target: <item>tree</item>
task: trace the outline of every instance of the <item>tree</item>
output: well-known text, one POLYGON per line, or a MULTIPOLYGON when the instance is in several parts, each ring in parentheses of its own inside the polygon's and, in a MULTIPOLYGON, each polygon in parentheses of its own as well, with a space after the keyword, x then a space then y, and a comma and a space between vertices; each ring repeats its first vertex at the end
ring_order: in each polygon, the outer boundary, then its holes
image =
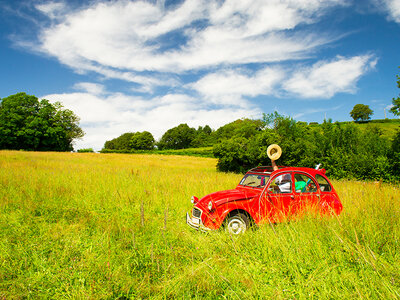
POLYGON ((209 125, 205 125, 204 127, 200 126, 199 126, 197 130, 194 138, 191 143, 191 147, 197 148, 200 147, 212 146, 214 143, 214 136, 213 131, 209 125))
POLYGON ((135 133, 129 132, 123 134, 118 137, 111 140, 105 142, 104 149, 117 150, 130 150, 131 148, 131 139, 134 137, 135 133))
POLYGON ((216 139, 220 141, 234 137, 243 137, 247 139, 254 135, 258 134, 262 130, 264 123, 260 120, 254 120, 243 118, 245 119, 239 119, 223 126, 216 130, 215 135, 216 139))
POLYGON ((164 133, 161 139, 157 145, 159 149, 181 149, 188 148, 192 146, 192 142, 196 136, 196 129, 190 127, 186 124, 182 124, 170 129, 164 133))
POLYGON ((153 136, 150 132, 146 131, 142 132, 137 132, 133 135, 131 139, 130 144, 131 149, 140 150, 151 150, 153 149, 155 144, 155 140, 153 136))
POLYGON ((365 121, 370 120, 370 116, 374 113, 373 112, 369 107, 368 105, 360 104, 356 104, 350 113, 351 116, 356 122, 361 121, 365 121))
POLYGON ((83 137, 84 133, 79 126, 79 118, 70 110, 64 109, 61 103, 57 102, 53 104, 44 99, 40 101, 35 96, 24 93, 20 93, 1 99, 0 100, 0 149, 19 149, 41 151, 69 151, 73 150, 72 144, 74 139, 83 137))
MULTIPOLYGON (((390 112, 397 116, 400 116, 400 96, 396 98, 393 98, 392 101, 392 105, 393 105, 390 110, 390 112)), ((397 76, 398 82, 397 80, 397 85, 399 89, 400 87, 400 76, 397 76)))

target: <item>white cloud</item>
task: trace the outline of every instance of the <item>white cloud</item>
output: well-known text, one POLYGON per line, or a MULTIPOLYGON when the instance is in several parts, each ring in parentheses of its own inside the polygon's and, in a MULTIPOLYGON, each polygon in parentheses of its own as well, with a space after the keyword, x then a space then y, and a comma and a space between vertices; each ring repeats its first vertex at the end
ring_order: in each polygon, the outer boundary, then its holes
POLYGON ((354 93, 356 90, 356 84, 360 77, 373 68, 374 68, 377 61, 372 55, 365 55, 363 56, 357 56, 349 58, 339 57, 332 61, 321 61, 315 64, 311 67, 306 67, 294 73, 294 74, 283 86, 284 89, 289 92, 304 98, 331 98, 337 93, 343 92, 350 93, 354 93))
POLYGON ((60 18, 65 10, 67 8, 65 3, 61 2, 49 2, 47 3, 41 3, 36 5, 35 8, 39 11, 46 15, 51 19, 54 20, 60 18))
POLYGON ((338 57, 331 61, 322 61, 313 65, 294 70, 294 60, 313 58, 317 49, 339 38, 314 26, 331 7, 346 6, 349 0, 227 0, 223 1, 185 0, 178 4, 165 6, 163 1, 125 0, 103 1, 90 1, 83 6, 72 8, 67 1, 47 2, 35 6, 37 10, 49 17, 50 25, 43 26, 38 33, 37 46, 24 40, 20 44, 55 58, 79 73, 97 74, 106 86, 106 79, 117 79, 133 85, 129 89, 144 96, 131 96, 120 93, 110 93, 101 83, 83 82, 74 85, 75 93, 55 94, 44 96, 51 101, 60 101, 79 116, 86 136, 76 147, 92 147, 99 150, 105 142, 125 132, 149 130, 158 138, 168 129, 185 122, 194 127, 207 125, 216 128, 239 118, 260 116, 261 112, 257 105, 252 104, 252 98, 262 95, 281 96, 284 92, 306 98, 328 98, 340 92, 354 93, 359 78, 375 65, 374 57, 367 55, 348 58, 338 57), (199 80, 194 80, 199 74, 203 74, 199 80), (289 74, 295 74, 285 81, 289 74), (284 61, 286 66, 278 65, 284 61))
MULTIPOLYGON (((105 93, 106 95, 98 94, 96 87, 93 94, 89 92, 47 95, 43 97, 53 102, 60 101, 66 108, 70 109, 81 118, 80 125, 87 135, 81 140, 76 141, 75 149, 91 147, 97 150, 102 148, 105 141, 116 137, 126 132, 145 131, 150 131, 156 138, 160 138, 165 131, 184 122, 193 127, 208 125, 215 129, 232 121, 244 117, 261 116, 260 110, 254 106, 243 108, 236 106, 215 108, 204 105, 201 101, 183 94, 169 94, 148 100, 116 93, 105 93)), ((94 87, 86 83, 76 85, 90 90, 94 87)))
POLYGON ((390 19, 398 23, 400 23, 400 1, 398 0, 384 0, 384 5, 386 8, 387 12, 389 15, 389 19, 390 19))
POLYGON ((96 95, 105 93, 104 92, 104 86, 100 84, 87 82, 82 82, 74 85, 74 89, 79 90, 92 94, 96 95))
MULTIPOLYGON (((179 7, 169 8, 143 1, 115 1, 104 3, 95 2, 93 6, 76 11, 67 11, 63 20, 48 28, 44 28, 40 33, 40 49, 49 55, 56 57, 63 63, 79 71, 92 70, 96 67, 113 68, 122 71, 141 71, 148 70, 164 72, 179 72, 224 64, 240 64, 252 62, 265 62, 278 61, 303 57, 318 46, 329 42, 331 38, 323 38, 303 32, 287 34, 286 29, 293 29, 301 23, 312 23, 323 9, 336 5, 345 5, 343 0, 320 1, 316 0, 297 0, 251 1, 226 0, 221 5, 200 0, 186 0, 179 7), (200 22, 204 25, 193 26, 194 22, 200 22)), ((42 12, 52 16, 54 10, 41 8, 42 12)))
POLYGON ((223 103, 227 105, 237 105, 245 107, 249 105, 248 101, 242 98, 247 96, 254 97, 260 95, 272 94, 275 85, 284 78, 284 72, 279 68, 264 68, 253 74, 249 71, 241 70, 224 70, 206 75, 198 81, 189 85, 193 89, 202 95, 204 99, 213 103, 218 104, 223 103))

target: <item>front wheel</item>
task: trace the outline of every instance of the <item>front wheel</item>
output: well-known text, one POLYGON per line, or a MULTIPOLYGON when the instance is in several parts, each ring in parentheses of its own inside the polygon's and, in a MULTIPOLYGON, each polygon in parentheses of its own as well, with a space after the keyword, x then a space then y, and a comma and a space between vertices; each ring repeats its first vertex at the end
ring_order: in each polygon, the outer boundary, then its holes
POLYGON ((237 214, 231 216, 226 219, 225 223, 225 227, 226 231, 232 234, 236 235, 244 233, 249 227, 250 226, 250 222, 248 218, 245 214, 241 213, 237 213, 237 214))

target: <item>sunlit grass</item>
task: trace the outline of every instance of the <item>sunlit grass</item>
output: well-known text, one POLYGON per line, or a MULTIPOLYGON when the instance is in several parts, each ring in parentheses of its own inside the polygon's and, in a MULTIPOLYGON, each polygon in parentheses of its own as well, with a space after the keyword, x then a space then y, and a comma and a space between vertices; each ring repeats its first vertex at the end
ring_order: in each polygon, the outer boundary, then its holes
POLYGON ((266 225, 239 237, 232 237, 222 231, 204 234, 191 230, 185 223, 185 213, 191 208, 190 197, 195 195, 200 197, 212 192, 235 187, 242 176, 215 172, 216 159, 174 156, 75 153, 45 153, 0 151, 0 297, 93 298, 116 298, 122 296, 134 298, 210 298, 221 297, 245 299, 250 298, 396 298, 400 297, 400 187, 385 184, 342 181, 333 183, 345 205, 341 217, 324 219, 308 217, 288 223, 272 226, 266 225))

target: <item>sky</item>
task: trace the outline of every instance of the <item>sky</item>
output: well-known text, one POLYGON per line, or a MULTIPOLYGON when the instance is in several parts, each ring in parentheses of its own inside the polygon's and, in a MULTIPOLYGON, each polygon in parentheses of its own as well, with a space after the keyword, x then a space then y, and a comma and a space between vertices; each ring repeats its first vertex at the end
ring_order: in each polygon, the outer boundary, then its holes
POLYGON ((157 1, 101 0, 80 1, 0 0, 0 99, 21 92, 54 102, 58 101, 80 117, 80 126, 86 133, 84 138, 75 142, 74 149, 90 148, 100 150, 105 142, 126 132, 149 131, 158 139, 169 129, 182 123, 195 127, 208 125, 214 129, 240 118, 261 118, 263 113, 277 112, 300 121, 321 123, 326 118, 335 121, 349 121, 352 108, 359 103, 368 105, 374 112, 373 119, 394 118, 388 111, 393 98, 399 95, 396 75, 400 75, 400 0, 211 0, 161 0, 157 1))

